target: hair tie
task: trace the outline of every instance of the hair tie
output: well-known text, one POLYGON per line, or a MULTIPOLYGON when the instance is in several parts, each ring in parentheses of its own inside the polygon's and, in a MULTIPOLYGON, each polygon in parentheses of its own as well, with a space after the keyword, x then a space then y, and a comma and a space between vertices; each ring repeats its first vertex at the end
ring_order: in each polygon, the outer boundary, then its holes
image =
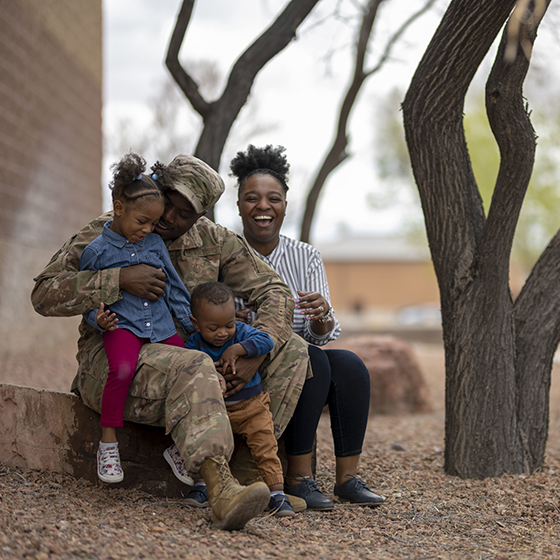
POLYGON ((155 173, 153 173, 151 177, 154 181, 158 181, 159 180, 159 176, 155 173))
POLYGON ((133 180, 141 180, 142 178, 142 173, 141 173, 133 180))

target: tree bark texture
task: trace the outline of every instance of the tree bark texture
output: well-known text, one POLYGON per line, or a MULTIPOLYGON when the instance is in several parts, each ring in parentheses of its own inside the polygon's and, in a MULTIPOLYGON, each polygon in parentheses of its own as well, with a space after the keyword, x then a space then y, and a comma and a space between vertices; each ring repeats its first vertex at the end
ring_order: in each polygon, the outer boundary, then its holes
POLYGON ((543 466, 549 421, 549 395, 553 360, 560 338, 560 254, 560 233, 556 233, 536 264, 515 303, 514 314, 516 337, 516 350, 515 363, 517 394, 517 407, 520 433, 528 448, 531 470, 535 470, 543 466))
MULTIPOLYGON (((534 313, 528 308, 535 300, 534 288, 514 305, 509 289, 510 252, 516 224, 532 170, 536 140, 522 98, 522 87, 529 63, 520 52, 510 65, 503 63, 504 35, 487 86, 487 109, 493 132, 500 148, 501 164, 489 213, 486 219, 472 169, 463 130, 463 105, 468 86, 489 48, 515 6, 515 0, 453 0, 417 69, 403 104, 405 131, 414 174, 421 198, 430 248, 440 290, 446 364, 446 404, 445 471, 465 478, 495 476, 505 473, 530 472, 542 465, 541 449, 546 441, 547 412, 532 410, 530 419, 526 418, 527 410, 547 397, 551 363, 547 354, 538 373, 534 359, 520 355, 519 324, 534 313)), ((558 327, 556 323, 540 346, 548 349, 558 343, 558 327)), ((525 352, 530 339, 543 334, 536 331, 524 334, 525 352)), ((524 25, 534 38, 537 23, 524 25)), ((549 258, 548 271, 552 273, 553 264, 549 258)))

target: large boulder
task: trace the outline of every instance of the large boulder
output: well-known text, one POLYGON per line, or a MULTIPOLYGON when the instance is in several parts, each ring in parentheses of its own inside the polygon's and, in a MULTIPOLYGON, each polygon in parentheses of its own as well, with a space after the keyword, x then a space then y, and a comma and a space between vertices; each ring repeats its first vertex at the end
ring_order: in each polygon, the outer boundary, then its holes
MULTIPOLYGON (((96 476, 96 456, 100 434, 99 414, 86 407, 78 397, 73 394, 0 383, 0 463, 6 466, 30 469, 44 469, 73 475, 99 485, 103 485, 96 476)), ((175 497, 185 496, 191 488, 177 480, 162 454, 172 442, 170 436, 166 436, 164 429, 125 422, 123 428, 119 429, 119 448, 125 476, 124 481, 110 486, 135 489, 158 496, 175 497)))
POLYGON ((329 344, 328 348, 341 348, 352 351, 358 355, 364 362, 370 373, 371 387, 370 414, 389 414, 424 413, 433 411, 433 405, 429 389, 425 382, 422 372, 410 344, 396 337, 386 336, 362 335, 363 336, 349 337, 329 344))

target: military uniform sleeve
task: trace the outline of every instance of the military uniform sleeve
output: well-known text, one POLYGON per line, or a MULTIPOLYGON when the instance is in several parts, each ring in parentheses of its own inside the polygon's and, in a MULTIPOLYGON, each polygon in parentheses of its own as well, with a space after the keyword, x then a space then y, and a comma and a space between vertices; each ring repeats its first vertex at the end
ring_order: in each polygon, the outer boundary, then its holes
POLYGON ((83 315, 84 319, 88 324, 94 328, 95 328, 101 332, 105 332, 105 330, 101 328, 97 322, 97 314, 98 308, 96 308, 84 314, 83 315))
POLYGON ((71 316, 83 314, 98 307, 101 302, 110 305, 120 298, 119 281, 120 269, 111 269, 96 271, 80 271, 80 257, 85 247, 96 237, 101 234, 103 223, 109 219, 109 215, 104 215, 91 222, 75 235, 67 241, 42 272, 34 279, 35 285, 31 295, 31 301, 36 311, 43 316, 71 316))
POLYGON ((257 315, 252 326, 270 335, 275 348, 270 353, 272 359, 291 335, 293 322, 294 302, 289 288, 272 268, 257 257, 242 238, 232 232, 227 231, 222 248, 220 270, 220 280, 226 283, 234 292, 235 296, 242 298, 257 315))

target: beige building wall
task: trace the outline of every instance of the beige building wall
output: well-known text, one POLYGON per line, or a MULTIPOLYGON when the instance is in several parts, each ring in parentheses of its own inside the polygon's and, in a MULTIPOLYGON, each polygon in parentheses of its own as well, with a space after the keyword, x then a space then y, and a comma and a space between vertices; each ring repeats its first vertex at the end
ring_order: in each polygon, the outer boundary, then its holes
POLYGON ((362 310, 381 309, 396 310, 408 306, 429 303, 439 304, 439 292, 436 277, 431 262, 427 261, 401 262, 332 262, 326 261, 325 265, 333 307, 338 311, 347 312, 362 310))
POLYGON ((12 351, 52 344, 69 336, 76 337, 76 320, 42 318, 33 311, 29 298, 35 276, 47 263, 63 242, 90 219, 100 214, 102 207, 101 180, 102 145, 101 111, 102 105, 102 0, 1 0, 0 5, 0 169, 0 351, 12 351))

